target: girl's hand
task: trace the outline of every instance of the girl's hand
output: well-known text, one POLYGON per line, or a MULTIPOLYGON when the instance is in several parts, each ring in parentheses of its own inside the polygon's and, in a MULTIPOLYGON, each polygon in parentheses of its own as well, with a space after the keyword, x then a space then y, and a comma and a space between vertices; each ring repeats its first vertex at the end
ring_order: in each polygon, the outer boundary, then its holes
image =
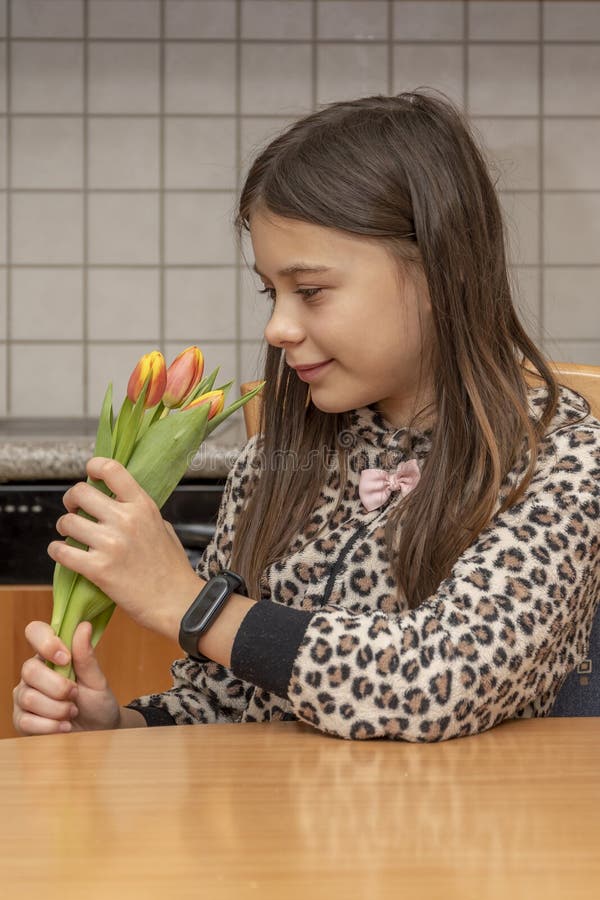
POLYGON ((89 622, 81 622, 73 636, 73 665, 78 680, 77 684, 45 665, 45 659, 67 665, 69 658, 68 650, 47 623, 36 621, 27 624, 25 635, 36 655, 23 663, 20 683, 13 690, 13 724, 18 733, 25 735, 35 735, 62 732, 96 730, 119 728, 120 722, 120 708, 95 657, 90 641, 92 628, 89 622), (57 652, 65 653, 66 659, 56 659, 57 652))
POLYGON ((163 519, 156 504, 121 464, 114 460, 94 456, 87 464, 87 472, 92 479, 103 480, 115 497, 111 498, 84 482, 77 483, 64 494, 63 502, 68 512, 57 520, 57 531, 88 546, 88 552, 56 540, 49 545, 48 552, 52 559, 81 574, 96 585, 139 624, 177 640, 180 620, 205 583, 194 571, 172 526, 163 519), (81 508, 97 521, 92 521, 75 513, 81 508))

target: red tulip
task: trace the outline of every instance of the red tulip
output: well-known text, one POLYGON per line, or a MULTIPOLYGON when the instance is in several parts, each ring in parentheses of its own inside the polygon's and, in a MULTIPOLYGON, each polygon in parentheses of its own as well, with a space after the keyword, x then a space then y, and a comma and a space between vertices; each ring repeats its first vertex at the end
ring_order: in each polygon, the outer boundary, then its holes
POLYGON ((197 386, 202 378, 204 367, 204 360, 202 352, 195 346, 190 346, 179 354, 168 368, 167 373, 166 389, 162 398, 163 404, 168 408, 176 408, 182 405, 190 394, 197 386))
POLYGON ((146 380, 149 376, 149 380, 144 403, 144 408, 155 406, 162 398, 166 387, 167 377, 165 360, 161 352, 155 350, 141 357, 130 377, 127 389, 127 396, 132 403, 136 402, 139 397, 146 380))
POLYGON ((225 393, 221 390, 213 390, 201 395, 189 404, 185 409, 188 410, 199 406, 206 403, 210 403, 208 418, 209 420, 222 411, 224 407, 225 393))

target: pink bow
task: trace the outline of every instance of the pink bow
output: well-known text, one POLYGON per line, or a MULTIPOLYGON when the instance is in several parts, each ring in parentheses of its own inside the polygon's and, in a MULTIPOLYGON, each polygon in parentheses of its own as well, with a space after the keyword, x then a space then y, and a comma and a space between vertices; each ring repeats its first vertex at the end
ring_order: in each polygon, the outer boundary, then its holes
POLYGON ((420 477, 420 471, 415 458, 404 462, 399 463, 395 471, 389 472, 376 468, 367 468, 361 472, 359 482, 359 496, 367 511, 372 511, 385 503, 393 491, 400 491, 402 496, 406 496, 418 484, 420 477))

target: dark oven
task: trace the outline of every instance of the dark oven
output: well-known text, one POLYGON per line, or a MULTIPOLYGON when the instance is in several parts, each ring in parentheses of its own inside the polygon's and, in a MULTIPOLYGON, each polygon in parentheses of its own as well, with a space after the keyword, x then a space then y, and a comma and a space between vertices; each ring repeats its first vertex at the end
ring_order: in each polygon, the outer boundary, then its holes
MULTIPOLYGON (((52 540, 60 538, 55 528, 56 521, 65 511, 62 501, 63 493, 75 482, 57 481, 0 484, 0 584, 51 584, 54 564, 45 550, 52 540)), ((223 478, 203 481, 183 481, 176 489, 162 509, 163 517, 172 523, 187 552, 191 564, 195 566, 213 534, 225 482, 223 478)))

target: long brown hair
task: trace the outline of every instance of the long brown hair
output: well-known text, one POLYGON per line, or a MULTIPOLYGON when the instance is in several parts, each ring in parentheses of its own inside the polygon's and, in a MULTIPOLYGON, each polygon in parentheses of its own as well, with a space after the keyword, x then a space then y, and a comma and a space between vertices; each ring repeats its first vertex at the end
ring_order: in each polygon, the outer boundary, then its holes
MULTIPOLYGON (((431 302, 434 339, 433 363, 436 419, 420 483, 388 517, 384 536, 400 593, 413 609, 434 592, 456 561, 493 516, 505 477, 520 459, 524 475, 504 497, 500 512, 514 504, 523 494, 535 470, 541 438, 556 410, 559 390, 546 359, 525 332, 513 305, 505 252, 506 238, 499 202, 482 153, 463 114, 441 93, 422 88, 392 96, 379 95, 329 104, 293 123, 265 147, 253 162, 241 192, 235 225, 240 243, 253 211, 260 206, 277 215, 378 239, 395 255, 400 272, 419 271, 426 279, 431 302), (529 416, 524 366, 530 361, 548 390, 540 421, 534 422, 529 416)), ((265 364, 260 446, 262 460, 293 459, 296 465, 266 465, 268 476, 262 478, 259 463, 250 497, 237 518, 232 565, 246 580, 251 596, 260 597, 260 577, 269 565, 289 554, 293 541, 318 509, 320 490, 327 477, 327 451, 338 455, 340 466, 338 508, 346 486, 347 456, 337 437, 349 431, 348 413, 323 413, 312 405, 305 409, 307 387, 284 362, 281 348, 268 346, 265 364)), ((319 533, 331 526, 331 519, 320 522, 319 533)))

